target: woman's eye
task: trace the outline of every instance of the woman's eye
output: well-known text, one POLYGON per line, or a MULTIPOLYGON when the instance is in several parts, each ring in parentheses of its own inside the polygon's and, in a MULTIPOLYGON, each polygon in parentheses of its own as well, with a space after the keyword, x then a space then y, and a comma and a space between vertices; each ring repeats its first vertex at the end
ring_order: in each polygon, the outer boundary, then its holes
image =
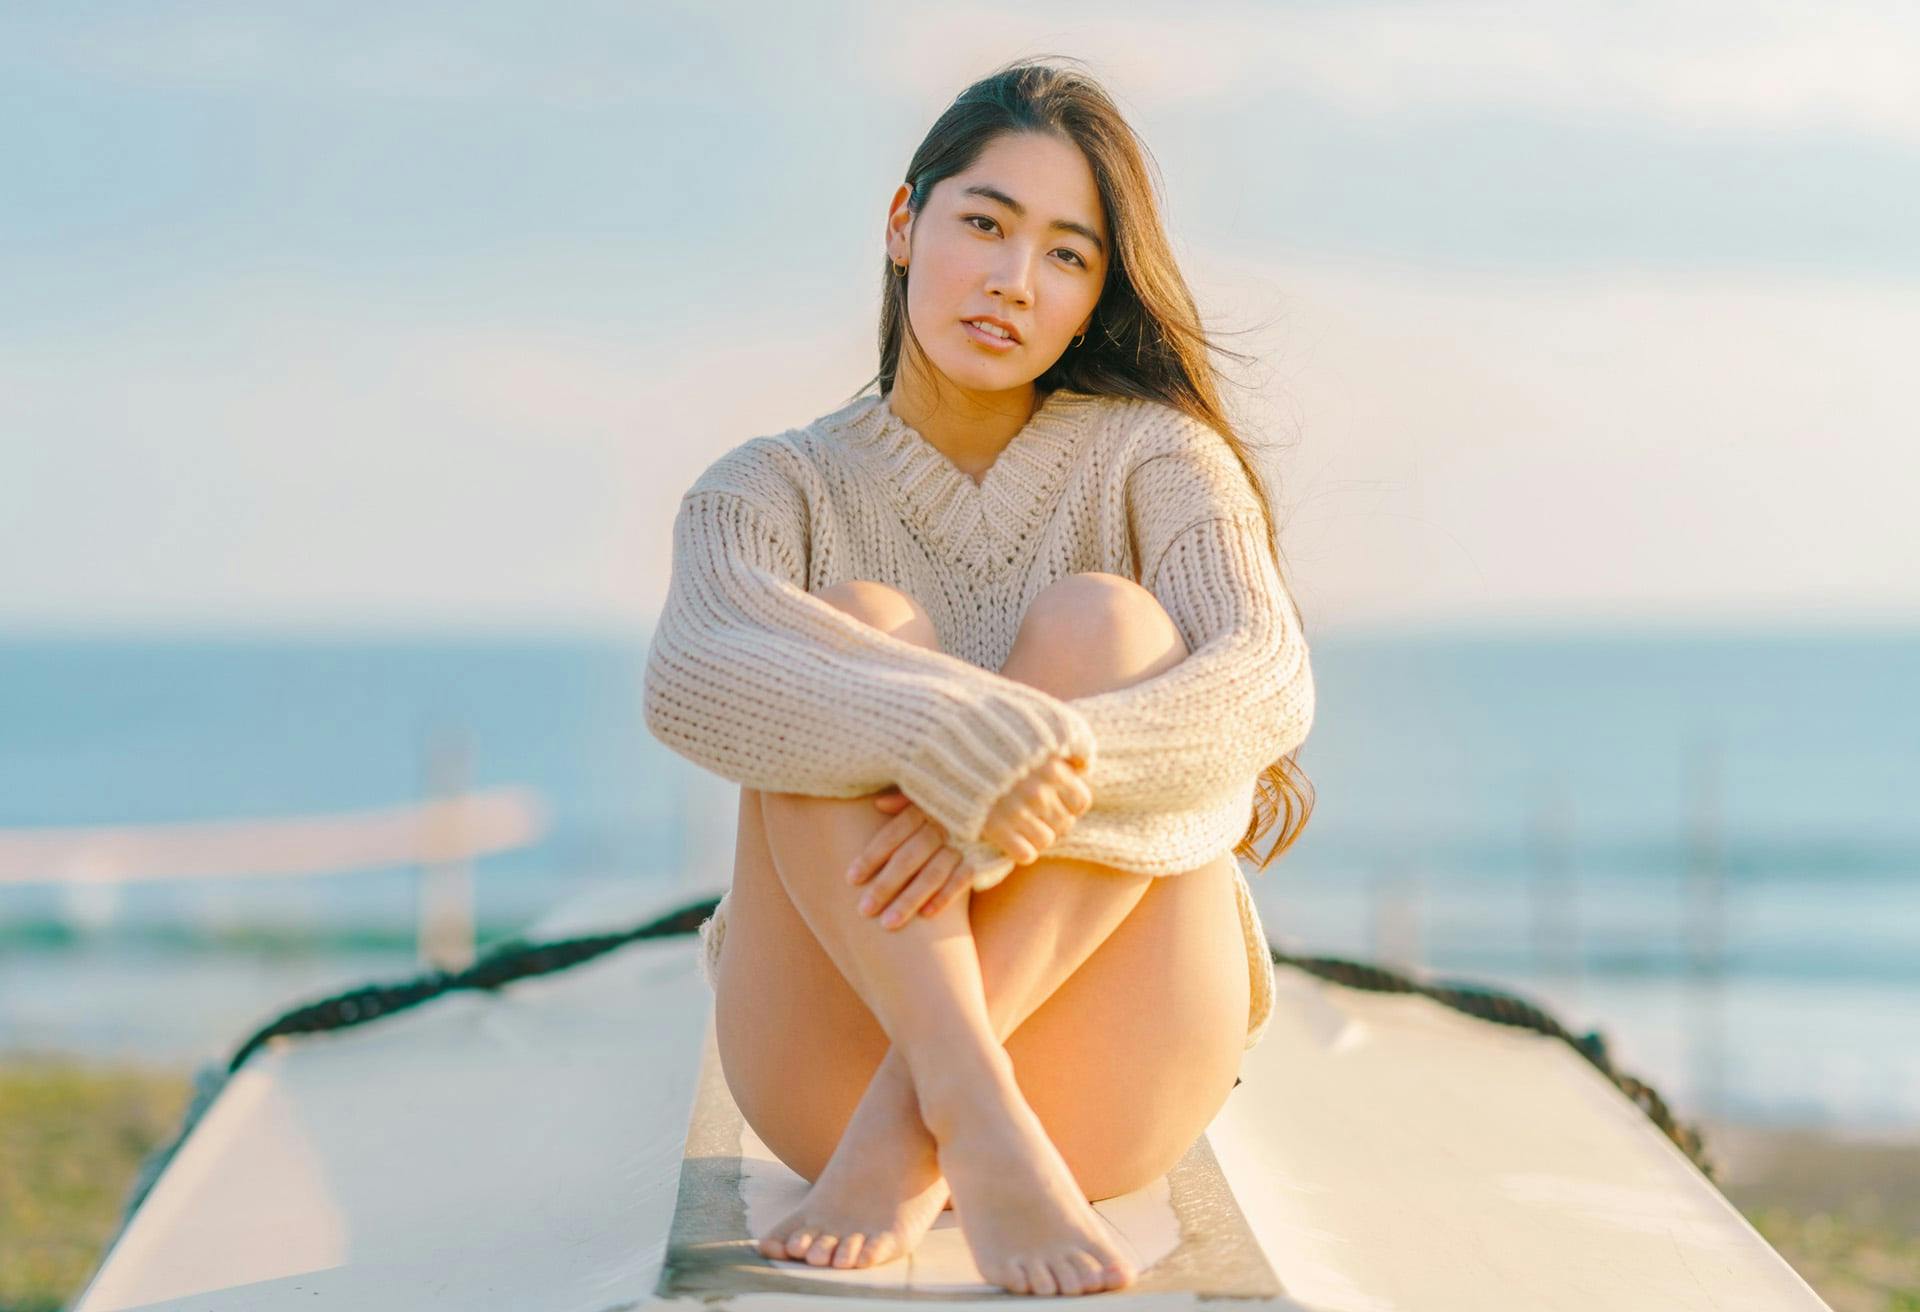
MULTIPOLYGON (((997 228, 997 222, 989 216, 979 215, 968 215, 962 217, 962 221, 970 225, 974 225, 976 220, 981 223, 992 224, 997 228)), ((1083 268, 1087 267, 1085 260, 1074 251, 1069 248, 1058 248, 1059 252, 1071 257, 1075 264, 1083 268)), ((979 231, 987 231, 988 229, 975 227, 979 231)))

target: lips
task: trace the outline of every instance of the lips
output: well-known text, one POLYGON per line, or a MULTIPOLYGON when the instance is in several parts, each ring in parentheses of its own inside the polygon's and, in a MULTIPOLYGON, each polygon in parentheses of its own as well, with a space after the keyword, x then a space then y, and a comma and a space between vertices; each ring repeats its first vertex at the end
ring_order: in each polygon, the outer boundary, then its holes
POLYGON ((1000 329, 1007 335, 1007 339, 1017 344, 1022 340, 1017 329, 1005 321, 992 316, 974 316, 961 322, 974 326, 991 325, 1000 329))
POLYGON ((1004 353, 1017 349, 1019 344, 1012 338, 996 336, 971 321, 960 321, 969 338, 976 344, 991 352, 1004 353))

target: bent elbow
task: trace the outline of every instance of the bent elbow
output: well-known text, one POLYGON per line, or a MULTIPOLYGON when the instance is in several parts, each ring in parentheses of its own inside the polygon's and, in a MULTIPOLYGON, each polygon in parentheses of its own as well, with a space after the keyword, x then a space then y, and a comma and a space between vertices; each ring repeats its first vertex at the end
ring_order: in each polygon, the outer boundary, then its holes
POLYGON ((688 743, 677 718, 671 713, 669 701, 658 695, 649 687, 643 696, 643 722, 649 734, 659 743, 680 755, 685 755, 688 743))
POLYGON ((1266 731, 1260 735, 1259 769, 1294 751, 1304 743, 1312 727, 1315 709, 1311 683, 1289 685, 1284 696, 1276 700, 1264 718, 1266 731))
POLYGON ((650 649, 643 675, 642 698, 642 716, 645 727, 655 739, 679 754, 686 755, 690 742, 690 725, 678 709, 685 703, 678 691, 677 679, 671 667, 661 660, 656 646, 650 649))

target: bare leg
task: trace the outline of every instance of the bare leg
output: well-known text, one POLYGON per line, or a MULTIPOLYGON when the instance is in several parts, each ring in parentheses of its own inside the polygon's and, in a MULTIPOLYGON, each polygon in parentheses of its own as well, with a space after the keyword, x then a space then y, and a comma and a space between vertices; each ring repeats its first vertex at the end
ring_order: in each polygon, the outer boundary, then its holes
MULTIPOLYGON (((878 1023, 810 932, 781 885, 766 838, 761 793, 743 788, 729 932, 717 966, 716 1016, 723 1065, 740 1109, 776 1156, 815 1186, 798 1210, 756 1233, 765 1242, 807 1226, 804 1260, 825 1264, 827 1238, 835 1265, 864 1266, 902 1255, 917 1244, 948 1193, 942 1180, 931 1200, 922 1200, 922 1163, 934 1150, 910 1084, 878 1023), (890 1100, 882 1067, 906 1077, 890 1100)), ((1004 1042, 1021 1088, 1089 1200, 1130 1192, 1162 1177, 1218 1112, 1242 1063, 1249 993, 1230 853, 1174 877, 1154 879, 1132 913, 1004 1042)), ((1023 961, 1043 960, 1059 941, 1045 930, 1074 881, 1119 875, 1105 866, 1041 859, 1014 878, 971 898, 971 918, 993 1009, 995 982, 986 967, 1024 941, 1023 961)))
MULTIPOLYGON (((912 1248, 945 1199, 935 1143, 920 1121, 910 1054, 897 1043, 882 1062, 805 1206, 761 1239, 763 1252, 845 1267, 883 1261, 912 1248)), ((1023 891, 1018 908, 999 898, 984 916, 971 914, 991 1034, 1003 1041, 1068 978, 1136 906, 1151 880, 1089 863, 1043 859, 988 895, 1023 891)), ((1106 579, 1091 592, 1096 605, 1146 597, 1154 616, 1136 613, 1131 631, 1101 633, 1101 624, 1086 624, 1084 585, 1071 636, 1096 639, 1064 652, 1060 619, 1071 607, 1034 608, 1056 622, 1028 626, 1004 671, 1067 697, 1125 685, 1165 668, 1185 655, 1177 633, 1148 596, 1123 580, 1106 579)), ((1011 1255, 1008 1286, 1039 1292, 1091 1292, 1127 1274, 1121 1268, 1103 1272, 1085 1246, 1038 1257, 1011 1255)), ((839 802, 860 831, 851 841, 853 851, 881 821, 870 807, 860 816, 857 803, 839 802)), ((768 794, 765 808, 818 808, 823 800, 768 794)), ((990 1232, 977 1246, 991 1259, 997 1236, 990 1232)), ((1010 1219, 1023 1229, 1034 1223, 1015 1206, 1010 1219)), ((1004 1251, 1020 1246, 1005 1233, 997 1238, 1004 1251)), ((1029 1141, 1015 1145, 1030 1156, 1041 1150, 1029 1141)))
MULTIPOLYGON (((763 1254, 846 1268, 880 1264, 910 1252, 951 1198, 937 1160, 937 1142, 923 1122, 911 1075, 899 1048, 893 1046, 876 1069, 833 1154, 801 1207, 758 1239, 763 1254)), ((1088 886, 1124 873, 1095 867, 1085 882, 1073 880, 1073 892, 1091 896, 1066 896, 1058 881, 1019 901, 1033 912, 1024 916, 1003 899, 1000 933, 975 932, 994 1030, 1002 1044, 1106 938, 1114 920, 1138 903, 1130 880, 1115 890, 1088 886)), ((1091 1185, 1076 1172, 1076 1180, 1090 1199, 1127 1191, 1091 1185)), ((1036 876, 1028 891, 1040 887, 1038 863, 1024 871, 1036 876)))

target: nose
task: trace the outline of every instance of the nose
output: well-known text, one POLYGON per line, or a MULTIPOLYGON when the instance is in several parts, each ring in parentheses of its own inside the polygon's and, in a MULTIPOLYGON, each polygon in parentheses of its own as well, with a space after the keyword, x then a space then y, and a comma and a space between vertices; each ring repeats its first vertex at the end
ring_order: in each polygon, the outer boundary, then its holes
POLYGON ((1008 252, 993 268, 986 285, 986 290, 1010 303, 1024 307, 1029 304, 1031 296, 1031 279, 1028 259, 1010 242, 1006 248, 1008 252))

